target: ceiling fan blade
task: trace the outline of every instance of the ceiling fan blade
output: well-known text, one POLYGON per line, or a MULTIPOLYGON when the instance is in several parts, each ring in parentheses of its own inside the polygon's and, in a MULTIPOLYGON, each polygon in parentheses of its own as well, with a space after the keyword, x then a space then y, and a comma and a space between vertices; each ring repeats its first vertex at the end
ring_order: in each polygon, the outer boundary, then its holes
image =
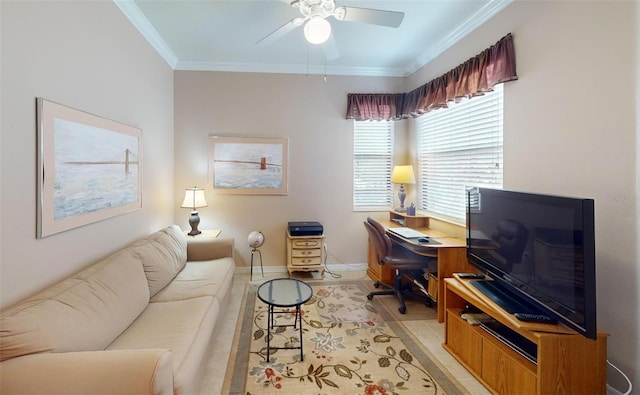
POLYGON ((404 13, 402 12, 364 8, 350 7, 339 7, 344 8, 345 14, 342 20, 347 21, 357 22, 392 27, 399 27, 404 17, 404 13))
POLYGON ((300 26, 298 19, 300 18, 295 18, 290 21, 256 42, 256 46, 266 46, 271 44, 291 31, 300 26))
POLYGON ((329 38, 323 45, 323 49, 325 56, 326 60, 329 61, 336 59, 340 57, 340 53, 335 39, 333 34, 331 34, 329 38))

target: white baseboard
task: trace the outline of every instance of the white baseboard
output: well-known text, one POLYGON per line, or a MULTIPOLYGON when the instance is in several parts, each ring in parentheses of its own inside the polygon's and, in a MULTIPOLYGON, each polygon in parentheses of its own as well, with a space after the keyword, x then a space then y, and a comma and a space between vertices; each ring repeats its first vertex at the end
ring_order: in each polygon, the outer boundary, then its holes
MULTIPOLYGON (((286 267, 287 266, 264 266, 263 269, 265 273, 279 273, 283 274, 287 272, 286 267)), ((237 267, 236 266, 235 273, 242 274, 249 274, 250 272, 250 267, 237 267)), ((254 265, 254 273, 258 273, 258 275, 261 271, 261 268, 254 265)))
MULTIPOLYGON (((367 263, 357 263, 355 264, 328 264, 325 269, 332 272, 359 271, 367 271, 367 263)), ((287 270, 286 266, 263 266, 264 273, 277 274, 286 274, 287 270)), ((241 274, 247 273, 246 274, 250 273, 250 267, 236 267, 235 272, 241 274)), ((254 273, 260 273, 261 268, 254 265, 253 269, 254 273)))
POLYGON ((358 264, 328 264, 327 267, 328 270, 333 272, 356 271, 366 271, 368 266, 367 263, 360 263, 358 264))

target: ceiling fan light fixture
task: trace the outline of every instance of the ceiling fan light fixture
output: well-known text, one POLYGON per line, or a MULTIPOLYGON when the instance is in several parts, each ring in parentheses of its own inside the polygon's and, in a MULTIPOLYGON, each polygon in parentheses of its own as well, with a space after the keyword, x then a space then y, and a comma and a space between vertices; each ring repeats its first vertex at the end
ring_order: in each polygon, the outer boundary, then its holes
POLYGON ((327 20, 320 16, 312 16, 307 22, 304 27, 304 35, 307 41, 312 44, 321 44, 327 41, 331 33, 331 25, 327 20))

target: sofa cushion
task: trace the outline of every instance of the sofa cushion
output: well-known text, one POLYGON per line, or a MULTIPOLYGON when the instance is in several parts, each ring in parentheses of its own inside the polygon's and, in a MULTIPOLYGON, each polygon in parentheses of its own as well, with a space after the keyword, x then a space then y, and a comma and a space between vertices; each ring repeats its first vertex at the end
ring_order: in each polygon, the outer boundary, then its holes
POLYGON ((162 302, 186 299, 203 296, 210 296, 225 295, 229 290, 232 284, 235 271, 235 263, 231 257, 227 257, 208 261, 187 262, 184 268, 174 279, 171 283, 151 298, 151 302, 162 302))
POLYGON ((184 389, 192 385, 193 372, 197 371, 205 353, 217 320, 220 319, 220 305, 215 298, 209 296, 173 302, 157 303, 150 303, 145 311, 106 349, 111 350, 159 348, 171 349, 173 355, 174 383, 174 394, 185 393, 184 389))
POLYGON ((111 343, 148 306, 149 294, 146 277, 139 260, 129 250, 122 250, 111 255, 94 265, 24 301, 2 312, 0 316, 0 361, 18 356, 46 351, 59 352, 101 350, 111 343))
POLYGON ((135 242, 129 247, 142 263, 146 277, 147 277, 150 296, 154 295, 168 284, 185 265, 187 257, 187 245, 186 238, 178 226, 172 225, 135 242))

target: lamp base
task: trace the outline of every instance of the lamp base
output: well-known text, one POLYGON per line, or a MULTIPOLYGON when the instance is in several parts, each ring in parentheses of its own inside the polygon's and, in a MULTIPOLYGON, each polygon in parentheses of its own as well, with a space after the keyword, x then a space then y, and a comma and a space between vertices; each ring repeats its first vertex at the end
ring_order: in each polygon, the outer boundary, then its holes
POLYGON ((197 210, 196 212, 195 210, 191 212, 191 216, 189 218, 189 223, 192 229, 188 234, 188 235, 193 236, 195 236, 202 233, 198 228, 199 222, 200 224, 200 220, 197 210))
POLYGON ((398 193, 398 198, 400 203, 400 207, 399 208, 395 208, 394 211, 399 212, 406 212, 406 209, 404 205, 404 201, 406 197, 406 193, 403 184, 400 184, 400 187, 398 193))

